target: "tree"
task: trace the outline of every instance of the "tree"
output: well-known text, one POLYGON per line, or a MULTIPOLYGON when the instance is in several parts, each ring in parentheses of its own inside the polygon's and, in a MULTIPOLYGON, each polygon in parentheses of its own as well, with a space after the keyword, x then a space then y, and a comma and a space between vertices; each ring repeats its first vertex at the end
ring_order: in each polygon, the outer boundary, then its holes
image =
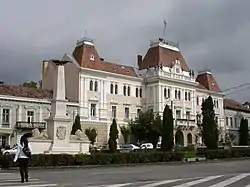
POLYGON ((248 120, 243 118, 241 120, 239 131, 239 145, 248 145, 249 134, 248 129, 248 120))
POLYGON ((80 117, 78 114, 75 119, 75 121, 72 127, 72 129, 71 134, 74 135, 78 129, 81 130, 83 130, 81 128, 80 117))
POLYGON ((117 141, 119 132, 118 131, 116 121, 114 118, 113 121, 110 127, 109 140, 108 142, 110 151, 112 153, 116 152, 117 148, 117 141))
POLYGON ((174 144, 173 139, 173 117, 172 108, 171 110, 167 104, 164 109, 163 116, 162 139, 161 149, 164 151, 171 151, 173 147, 174 144))
POLYGON ((214 109, 213 100, 211 96, 209 96, 202 104, 202 114, 203 118, 202 121, 202 135, 204 142, 208 149, 216 149, 218 146, 218 137, 219 133, 217 125, 215 121, 215 116, 214 109))
POLYGON ((131 120, 129 123, 129 125, 131 129, 131 134, 135 135, 136 141, 143 142, 147 141, 148 142, 152 143, 154 147, 156 147, 160 134, 161 136, 162 128, 162 121, 160 115, 156 114, 155 116, 154 113, 152 111, 148 110, 144 112, 141 112, 139 115, 135 120, 131 120))
POLYGON ((125 127, 127 126, 124 126, 120 127, 121 134, 123 135, 124 143, 127 144, 128 142, 129 137, 131 134, 131 130, 130 126, 125 127))
POLYGON ((89 142, 90 140, 91 145, 95 145, 93 144, 96 142, 97 132, 94 128, 88 127, 90 128, 85 129, 85 133, 88 138, 89 142))
POLYGON ((37 82, 33 81, 29 81, 31 82, 24 82, 23 85, 24 86, 26 87, 37 88, 37 82))

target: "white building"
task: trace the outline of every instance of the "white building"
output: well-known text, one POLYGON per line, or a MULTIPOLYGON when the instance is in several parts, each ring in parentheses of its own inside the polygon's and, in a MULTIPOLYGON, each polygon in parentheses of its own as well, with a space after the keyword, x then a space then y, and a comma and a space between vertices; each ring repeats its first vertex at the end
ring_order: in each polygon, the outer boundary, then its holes
POLYGON ((239 140, 239 131, 240 123, 242 118, 248 119, 248 124, 250 121, 250 109, 242 104, 234 100, 225 98, 224 101, 225 120, 225 128, 226 132, 234 141, 237 144, 239 140))
MULTIPOLYGON (((69 60, 73 62, 65 65, 66 90, 66 97, 70 100, 75 101, 79 103, 79 112, 83 127, 93 127, 97 129, 98 133, 98 144, 102 144, 107 143, 109 132, 109 127, 114 117, 119 125, 126 125, 128 120, 137 116, 138 112, 142 110, 150 109, 157 113, 162 113, 166 104, 170 105, 173 110, 175 121, 175 142, 183 145, 194 144, 196 139, 196 127, 197 117, 201 112, 201 106, 202 100, 211 95, 214 100, 216 116, 219 126, 224 127, 223 93, 220 90, 210 71, 200 72, 195 80, 194 72, 188 66, 177 45, 171 42, 160 39, 151 42, 148 50, 145 56, 138 55, 137 68, 118 64, 106 61, 101 57, 96 49, 93 41, 88 39, 84 39, 77 42, 76 46, 72 54, 65 54, 62 60, 69 60)), ((52 90, 52 80, 55 68, 51 62, 43 61, 43 88, 52 90)))
MULTIPOLYGON (((25 133, 30 132, 35 128, 42 130, 46 129, 46 123, 44 119, 48 118, 50 114, 51 103, 50 99, 52 99, 52 92, 47 90, 41 89, 31 88, 22 86, 8 85, 0 85, 0 146, 8 145, 12 146, 20 141, 20 137, 25 133)), ((67 108, 68 112, 68 117, 73 121, 76 115, 78 103, 74 102, 68 102, 67 108)))

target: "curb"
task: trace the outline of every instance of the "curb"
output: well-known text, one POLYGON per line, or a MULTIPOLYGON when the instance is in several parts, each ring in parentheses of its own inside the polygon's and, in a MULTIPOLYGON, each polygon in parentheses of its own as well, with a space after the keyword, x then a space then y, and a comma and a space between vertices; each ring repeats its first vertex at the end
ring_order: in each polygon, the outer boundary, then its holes
MULTIPOLYGON (((203 164, 216 163, 223 162, 238 161, 249 160, 250 158, 250 157, 245 157, 243 158, 236 158, 218 159, 211 160, 193 161, 183 161, 167 162, 163 162, 145 163, 125 164, 121 164, 99 165, 93 165, 75 166, 65 166, 47 167, 29 167, 30 170, 49 170, 47 169, 54 170, 75 169, 83 169, 96 168, 119 167, 131 167, 144 166, 168 165, 182 165, 199 164, 203 164)), ((16 167, 12 167, 8 169, 6 169, 0 168, 0 171, 8 171, 17 170, 20 168, 16 167)))

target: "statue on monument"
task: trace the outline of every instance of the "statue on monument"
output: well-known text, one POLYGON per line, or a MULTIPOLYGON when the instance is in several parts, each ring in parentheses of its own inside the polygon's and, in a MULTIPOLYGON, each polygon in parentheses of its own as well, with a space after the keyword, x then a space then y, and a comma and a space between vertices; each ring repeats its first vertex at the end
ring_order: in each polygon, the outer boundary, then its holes
POLYGON ((35 139, 48 139, 48 135, 46 131, 47 130, 43 130, 41 133, 38 128, 36 128, 32 130, 32 138, 35 139))

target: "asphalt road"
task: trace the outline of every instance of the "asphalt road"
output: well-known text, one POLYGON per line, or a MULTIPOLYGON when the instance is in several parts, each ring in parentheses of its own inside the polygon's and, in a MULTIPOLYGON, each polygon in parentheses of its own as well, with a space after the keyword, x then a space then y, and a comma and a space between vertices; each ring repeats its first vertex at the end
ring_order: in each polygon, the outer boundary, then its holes
POLYGON ((21 184, 20 185, 18 172, 16 171, 9 172, 5 171, 0 172, 0 186, 9 187, 15 187, 19 186, 28 187, 50 187, 54 186, 82 187, 99 187, 97 186, 109 187, 183 187, 191 186, 198 187, 222 187, 226 186, 233 187, 250 187, 250 160, 243 160, 241 161, 235 161, 211 163, 202 163, 179 165, 153 165, 125 167, 90 168, 86 169, 49 170, 35 170, 30 172, 31 178, 29 183, 21 184))

